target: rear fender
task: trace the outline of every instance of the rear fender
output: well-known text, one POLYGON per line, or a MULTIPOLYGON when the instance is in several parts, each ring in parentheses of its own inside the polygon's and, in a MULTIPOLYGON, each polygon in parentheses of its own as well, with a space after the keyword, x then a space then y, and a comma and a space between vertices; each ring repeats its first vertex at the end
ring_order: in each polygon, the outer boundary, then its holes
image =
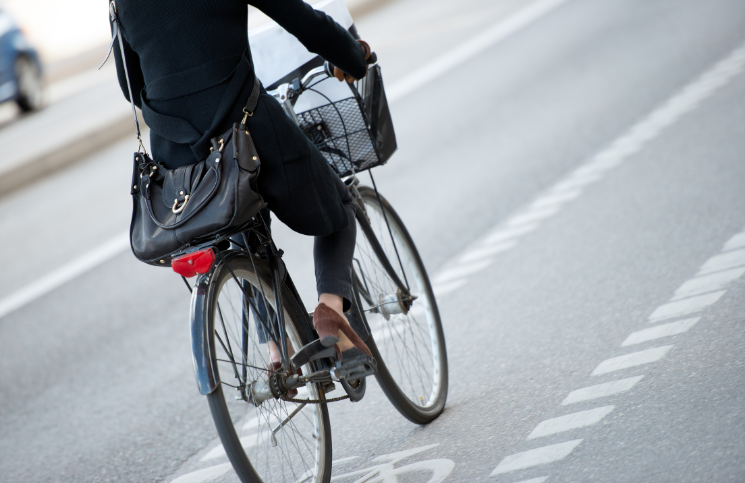
POLYGON ((192 293, 190 313, 190 330, 193 366, 199 392, 203 395, 207 395, 217 390, 219 379, 216 369, 213 364, 214 356, 211 352, 209 338, 213 328, 209 326, 208 307, 209 277, 202 275, 198 279, 192 293))

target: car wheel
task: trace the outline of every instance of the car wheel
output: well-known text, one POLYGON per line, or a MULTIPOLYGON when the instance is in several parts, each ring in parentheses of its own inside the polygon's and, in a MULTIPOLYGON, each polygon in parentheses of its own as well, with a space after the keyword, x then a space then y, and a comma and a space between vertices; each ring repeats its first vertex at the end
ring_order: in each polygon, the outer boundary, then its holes
POLYGON ((21 110, 26 112, 40 109, 43 105, 43 88, 40 70, 36 64, 26 56, 21 56, 16 59, 15 66, 15 71, 18 89, 16 101, 21 110))

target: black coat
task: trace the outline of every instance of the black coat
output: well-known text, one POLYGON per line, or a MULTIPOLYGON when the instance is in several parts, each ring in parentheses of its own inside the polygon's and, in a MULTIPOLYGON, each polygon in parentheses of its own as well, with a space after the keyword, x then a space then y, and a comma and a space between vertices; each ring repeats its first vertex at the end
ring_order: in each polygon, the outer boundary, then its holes
MULTIPOLYGON (((209 140, 227 130, 242 118, 242 111, 255 79, 247 33, 247 0, 116 0, 124 39, 128 70, 136 105, 142 109, 144 119, 150 128, 151 150, 154 159, 169 168, 198 162, 209 154, 209 140)), ((259 104, 247 123, 262 162, 258 190, 274 213, 291 228, 303 234, 322 236, 338 231, 346 225, 347 217, 332 178, 334 174, 320 152, 288 117, 274 98, 262 89, 259 104)), ((307 48, 356 78, 362 77, 366 69, 363 49, 346 30, 325 14, 312 8, 301 0, 249 0, 250 4, 261 10, 301 41, 307 48)), ((115 49, 118 77, 125 97, 129 98, 119 50, 115 49)))

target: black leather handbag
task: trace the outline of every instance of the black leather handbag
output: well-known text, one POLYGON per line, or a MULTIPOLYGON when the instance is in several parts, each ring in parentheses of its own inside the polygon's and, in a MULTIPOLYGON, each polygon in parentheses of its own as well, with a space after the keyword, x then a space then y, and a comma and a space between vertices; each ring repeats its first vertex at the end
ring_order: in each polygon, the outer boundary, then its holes
MULTIPOLYGON (((133 253, 140 261, 157 266, 170 266, 172 254, 193 245, 233 231, 247 224, 266 204, 255 189, 261 162, 245 123, 256 107, 260 92, 260 83, 257 78, 244 110, 245 115, 242 120, 221 136, 211 139, 211 154, 203 161, 170 170, 150 158, 143 146, 134 104, 131 102, 139 148, 134 157, 131 193, 133 200, 133 210, 130 228, 130 242, 133 253)), ((116 5, 113 1, 109 4, 113 35, 108 58, 117 40, 123 59, 125 55, 116 5)), ((133 99, 126 64, 123 60, 130 100, 133 99)))

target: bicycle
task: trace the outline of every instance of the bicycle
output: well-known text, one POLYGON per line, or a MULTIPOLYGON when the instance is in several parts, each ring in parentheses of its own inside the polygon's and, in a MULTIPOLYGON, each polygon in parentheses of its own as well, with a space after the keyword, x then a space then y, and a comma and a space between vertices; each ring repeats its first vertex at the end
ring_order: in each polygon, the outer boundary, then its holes
POLYGON ((341 363, 323 353, 303 359, 303 349, 317 339, 311 317, 302 302, 264 220, 258 214, 246 227, 175 254, 172 264, 191 290, 191 338, 194 367, 199 390, 207 399, 223 448, 242 482, 283 481, 329 483, 331 476, 331 432, 327 403, 348 399, 358 401, 365 395, 367 376, 374 374, 388 399, 404 417, 417 424, 429 423, 443 411, 447 394, 448 372, 444 337, 435 297, 420 256, 399 215, 378 191, 371 173, 372 187, 359 185, 358 168, 370 169, 380 158, 358 84, 350 86, 353 97, 301 113, 293 112, 298 97, 331 76, 331 67, 327 63, 272 91, 290 117, 316 142, 346 184, 356 203, 356 218, 359 230, 353 263, 354 304, 346 316, 373 353, 376 364, 369 361, 341 363), (266 344, 272 340, 279 348, 282 368, 269 372, 269 355, 266 344), (338 382, 347 395, 327 398, 338 382), (338 136, 338 126, 324 112, 337 113, 343 129, 338 136), (350 105, 355 115, 344 120, 340 109, 350 105), (361 128, 353 132, 350 120, 362 121, 361 128), (198 275, 193 288, 185 277, 198 275), (352 151, 367 150, 360 158, 352 151), (298 352, 291 358, 289 346, 298 352))

